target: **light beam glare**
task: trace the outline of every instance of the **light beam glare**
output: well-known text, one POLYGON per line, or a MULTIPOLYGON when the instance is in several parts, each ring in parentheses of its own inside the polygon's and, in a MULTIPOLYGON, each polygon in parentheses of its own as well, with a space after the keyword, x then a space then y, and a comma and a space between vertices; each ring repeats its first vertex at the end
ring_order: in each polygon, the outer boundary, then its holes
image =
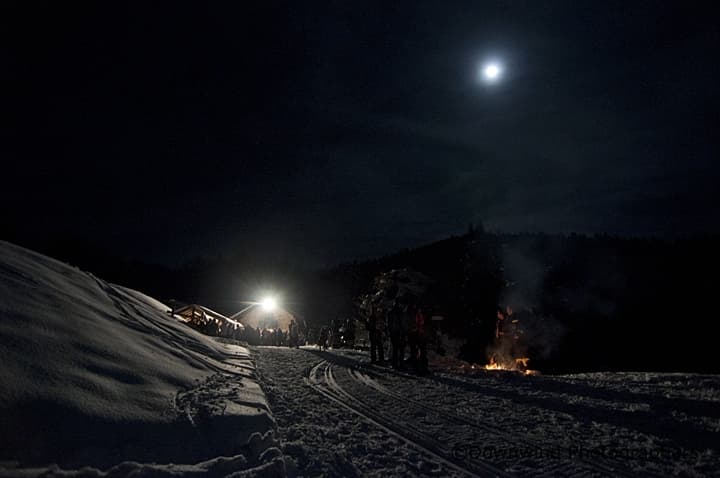
POLYGON ((274 310, 277 306, 277 300, 271 297, 265 297, 260 303, 260 304, 263 309, 264 310, 269 312, 274 310))

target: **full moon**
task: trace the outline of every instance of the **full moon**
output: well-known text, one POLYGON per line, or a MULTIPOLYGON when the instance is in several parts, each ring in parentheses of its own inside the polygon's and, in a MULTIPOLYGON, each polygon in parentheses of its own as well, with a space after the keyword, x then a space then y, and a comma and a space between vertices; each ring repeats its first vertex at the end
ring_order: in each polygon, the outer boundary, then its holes
POLYGON ((495 62, 490 63, 483 64, 481 71, 483 80, 488 83, 493 83, 497 81, 501 77, 502 73, 502 69, 501 65, 495 62))

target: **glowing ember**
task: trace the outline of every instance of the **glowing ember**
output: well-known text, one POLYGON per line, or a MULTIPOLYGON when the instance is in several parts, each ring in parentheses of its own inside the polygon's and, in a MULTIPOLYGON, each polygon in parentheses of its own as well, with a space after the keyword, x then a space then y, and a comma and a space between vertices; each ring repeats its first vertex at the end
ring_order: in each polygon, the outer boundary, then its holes
POLYGON ((490 358, 490 363, 486 365, 485 364, 485 369, 488 370, 503 370, 503 366, 502 368, 495 360, 495 356, 490 358))

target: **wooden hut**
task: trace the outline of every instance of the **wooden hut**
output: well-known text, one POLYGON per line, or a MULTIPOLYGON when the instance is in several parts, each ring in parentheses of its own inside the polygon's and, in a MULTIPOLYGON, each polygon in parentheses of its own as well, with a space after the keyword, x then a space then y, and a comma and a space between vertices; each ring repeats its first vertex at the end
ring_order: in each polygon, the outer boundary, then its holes
POLYGON ((230 337, 238 338, 242 333, 244 329, 244 325, 240 322, 201 305, 195 304, 188 304, 172 311, 171 314, 188 325, 208 335, 230 337))

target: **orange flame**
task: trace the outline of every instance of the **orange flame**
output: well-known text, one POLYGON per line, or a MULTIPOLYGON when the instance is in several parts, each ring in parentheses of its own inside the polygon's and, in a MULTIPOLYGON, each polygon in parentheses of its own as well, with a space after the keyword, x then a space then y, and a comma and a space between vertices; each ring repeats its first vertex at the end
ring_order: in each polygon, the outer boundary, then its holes
POLYGON ((539 375, 538 371, 528 369, 529 358, 525 357, 517 358, 508 362, 501 363, 497 361, 495 356, 491 356, 488 364, 484 366, 484 370, 501 370, 519 372, 525 375, 539 375))

